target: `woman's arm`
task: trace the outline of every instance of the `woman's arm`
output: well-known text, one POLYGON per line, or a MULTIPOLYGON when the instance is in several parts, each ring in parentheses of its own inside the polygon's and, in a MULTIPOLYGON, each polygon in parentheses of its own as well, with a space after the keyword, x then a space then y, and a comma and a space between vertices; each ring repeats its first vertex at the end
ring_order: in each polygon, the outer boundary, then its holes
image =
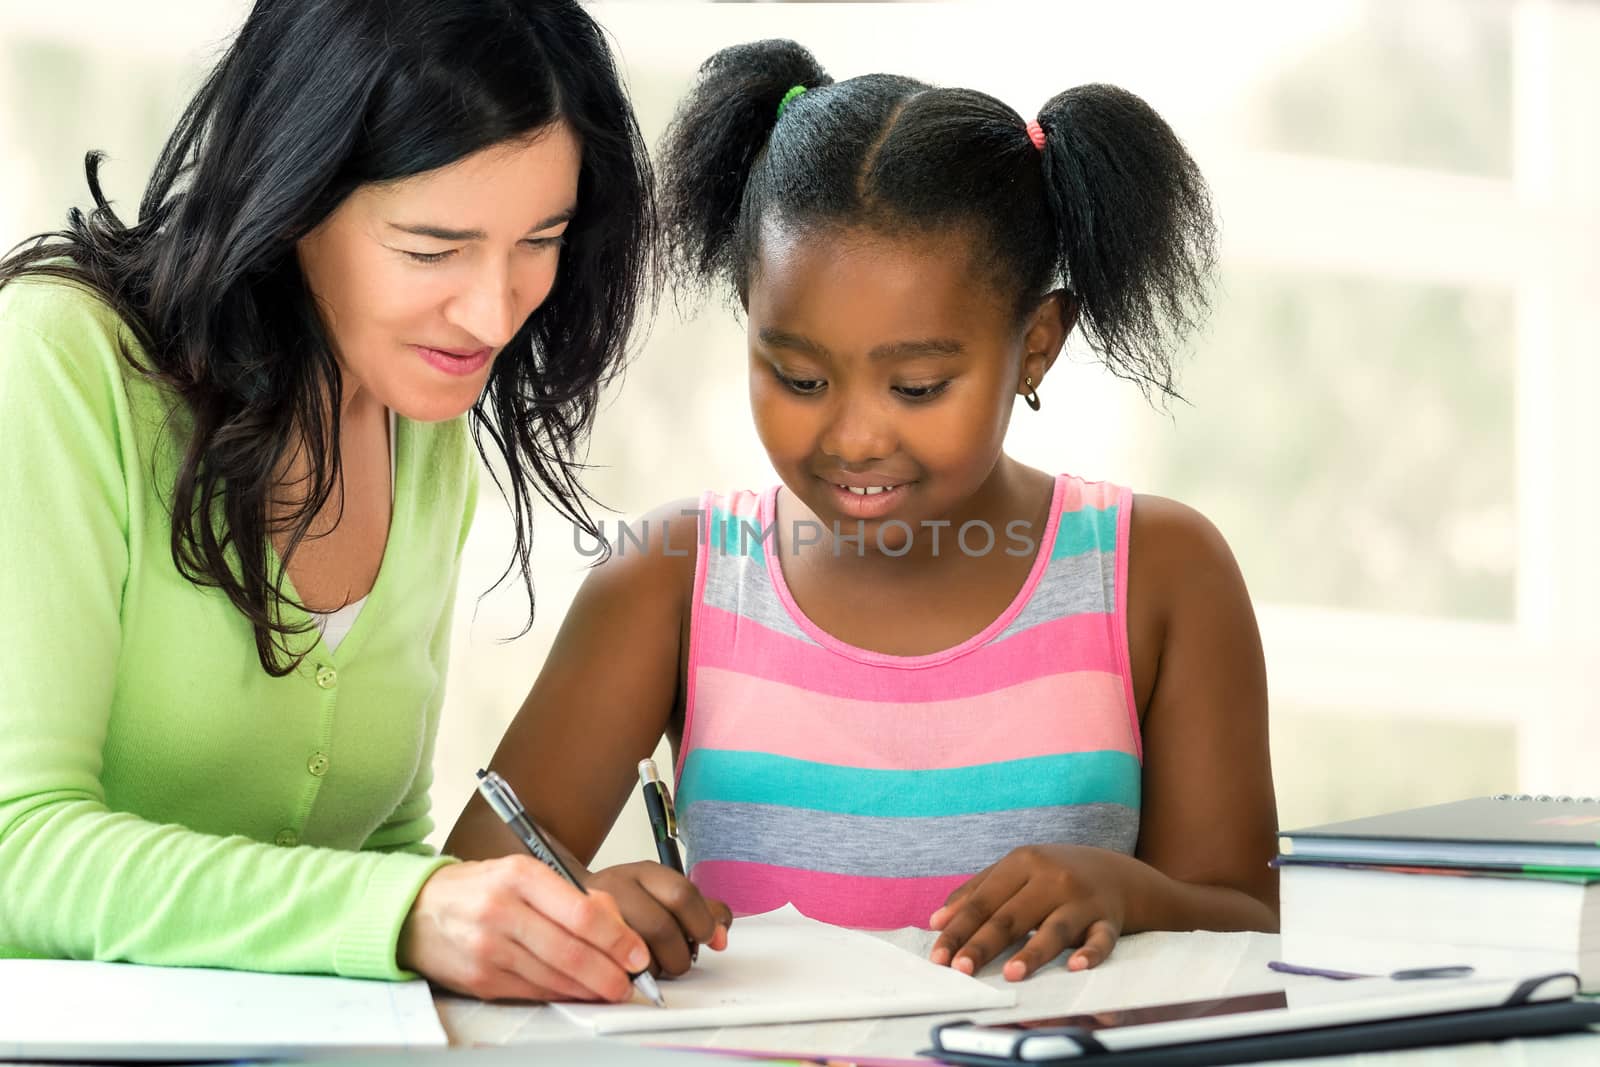
MULTIPOLYGON (((128 533, 142 503, 130 490, 144 461, 133 446, 134 430, 113 326, 85 306, 91 298, 60 285, 13 283, 0 292, 0 575, 0 857, 0 944, 48 956, 389 977, 401 975, 394 949, 401 921, 422 882, 444 861, 437 858, 281 848, 239 837, 202 834, 108 809, 100 776, 122 646, 121 607, 130 572, 128 533), (30 323, 52 326, 47 339, 30 323)), ((184 634, 168 635, 174 656, 185 656, 184 634)))
MULTIPOLYGON (((114 316, 94 299, 64 285, 15 282, 0 290, 0 603, 0 925, 0 953, 379 978, 407 977, 407 966, 458 989, 486 996, 628 996, 625 962, 645 947, 602 900, 582 898, 527 856, 482 864, 452 864, 439 856, 270 845, 238 834, 204 833, 110 808, 102 776, 124 644, 122 617, 130 579, 137 583, 128 536, 148 502, 138 483, 151 462, 136 445, 136 421, 153 415, 130 404, 114 316)), ((409 801, 374 845, 414 846, 426 820, 422 771, 409 801)), ((185 633, 172 632, 160 644, 195 670, 227 671, 228 663, 194 659, 185 633)), ((197 737, 180 757, 205 767, 205 737, 197 737)), ((248 641, 241 656, 245 669, 260 670, 248 641)), ((179 795, 172 804, 203 806, 204 798, 179 795)))

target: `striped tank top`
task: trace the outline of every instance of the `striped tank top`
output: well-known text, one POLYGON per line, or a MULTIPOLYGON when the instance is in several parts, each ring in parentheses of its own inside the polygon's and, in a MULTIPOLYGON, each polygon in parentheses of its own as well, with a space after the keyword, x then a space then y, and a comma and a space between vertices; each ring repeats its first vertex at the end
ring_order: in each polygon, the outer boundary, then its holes
POLYGON ((980 633, 953 648, 922 656, 886 655, 846 644, 817 627, 796 605, 764 532, 774 530, 776 489, 703 497, 687 675, 686 716, 677 766, 677 803, 690 877, 707 895, 726 901, 736 914, 755 914, 789 903, 819 921, 864 928, 923 927, 952 890, 1017 846, 1046 843, 1086 844, 1132 854, 1139 832, 1141 741, 1131 682, 1126 625, 1127 546, 1131 491, 1060 475, 1034 565, 1012 604, 980 633))

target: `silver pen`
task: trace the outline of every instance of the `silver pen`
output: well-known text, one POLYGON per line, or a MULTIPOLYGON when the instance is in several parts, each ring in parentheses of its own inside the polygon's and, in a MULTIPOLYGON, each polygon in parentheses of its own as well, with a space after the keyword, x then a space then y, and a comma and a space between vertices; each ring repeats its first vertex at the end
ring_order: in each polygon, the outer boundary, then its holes
MULTIPOLYGON (((507 782, 495 772, 479 769, 477 773, 479 791, 491 808, 511 829, 532 855, 548 866, 581 892, 587 894, 586 888, 561 859, 544 835, 528 816, 526 811, 507 782)), ((665 1007, 664 999, 654 978, 647 970, 629 975, 635 988, 658 1007, 665 1007)))

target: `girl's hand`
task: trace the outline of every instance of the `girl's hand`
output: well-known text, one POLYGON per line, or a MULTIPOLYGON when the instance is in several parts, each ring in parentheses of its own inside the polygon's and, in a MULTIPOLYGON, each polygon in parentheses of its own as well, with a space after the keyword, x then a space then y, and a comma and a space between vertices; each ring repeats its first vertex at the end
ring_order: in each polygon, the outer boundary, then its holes
POLYGON ((1106 959, 1123 929, 1135 868, 1144 866, 1131 857, 1103 849, 1071 845, 1032 845, 1018 848, 956 889, 930 919, 931 928, 942 931, 929 956, 932 961, 972 975, 1018 939, 1027 938, 1026 944, 1006 963, 1002 975, 1013 982, 1025 978, 1069 948, 1077 949, 1066 963, 1069 970, 1084 970, 1106 959))
POLYGON ((705 898, 689 879, 661 863, 636 862, 598 870, 587 878, 586 887, 602 889, 613 898, 629 927, 643 935, 657 965, 652 972, 672 978, 686 973, 693 961, 696 946, 702 943, 719 952, 726 947, 732 912, 724 902, 705 898))
POLYGON ((400 965, 452 990, 482 999, 627 1001, 633 994, 629 973, 648 968, 650 957, 644 940, 625 924, 614 901, 603 892, 581 893, 532 856, 519 855, 490 860, 455 864, 440 868, 424 883, 402 927, 397 954, 400 965))

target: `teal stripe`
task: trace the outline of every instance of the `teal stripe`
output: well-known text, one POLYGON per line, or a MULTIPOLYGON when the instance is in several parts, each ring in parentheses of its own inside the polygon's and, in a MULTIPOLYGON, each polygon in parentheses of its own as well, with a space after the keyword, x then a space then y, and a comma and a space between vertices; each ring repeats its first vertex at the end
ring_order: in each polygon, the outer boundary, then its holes
POLYGON ((1097 550, 1109 554, 1115 551, 1119 509, 1114 505, 1103 509, 1090 507, 1061 513, 1050 559, 1055 560, 1097 550))
POLYGON ((677 800, 683 808, 702 800, 773 805, 845 814, 884 817, 934 817, 1052 806, 1104 803, 1138 807, 1140 774, 1139 762, 1129 753, 1110 750, 1050 755, 957 768, 929 770, 891 770, 844 767, 755 752, 696 748, 686 758, 677 800))
POLYGON ((776 532, 764 530, 759 526, 759 516, 745 517, 735 515, 720 507, 714 507, 709 520, 709 545, 725 556, 749 557, 760 563, 765 563, 762 541, 763 534, 776 538, 776 532))

